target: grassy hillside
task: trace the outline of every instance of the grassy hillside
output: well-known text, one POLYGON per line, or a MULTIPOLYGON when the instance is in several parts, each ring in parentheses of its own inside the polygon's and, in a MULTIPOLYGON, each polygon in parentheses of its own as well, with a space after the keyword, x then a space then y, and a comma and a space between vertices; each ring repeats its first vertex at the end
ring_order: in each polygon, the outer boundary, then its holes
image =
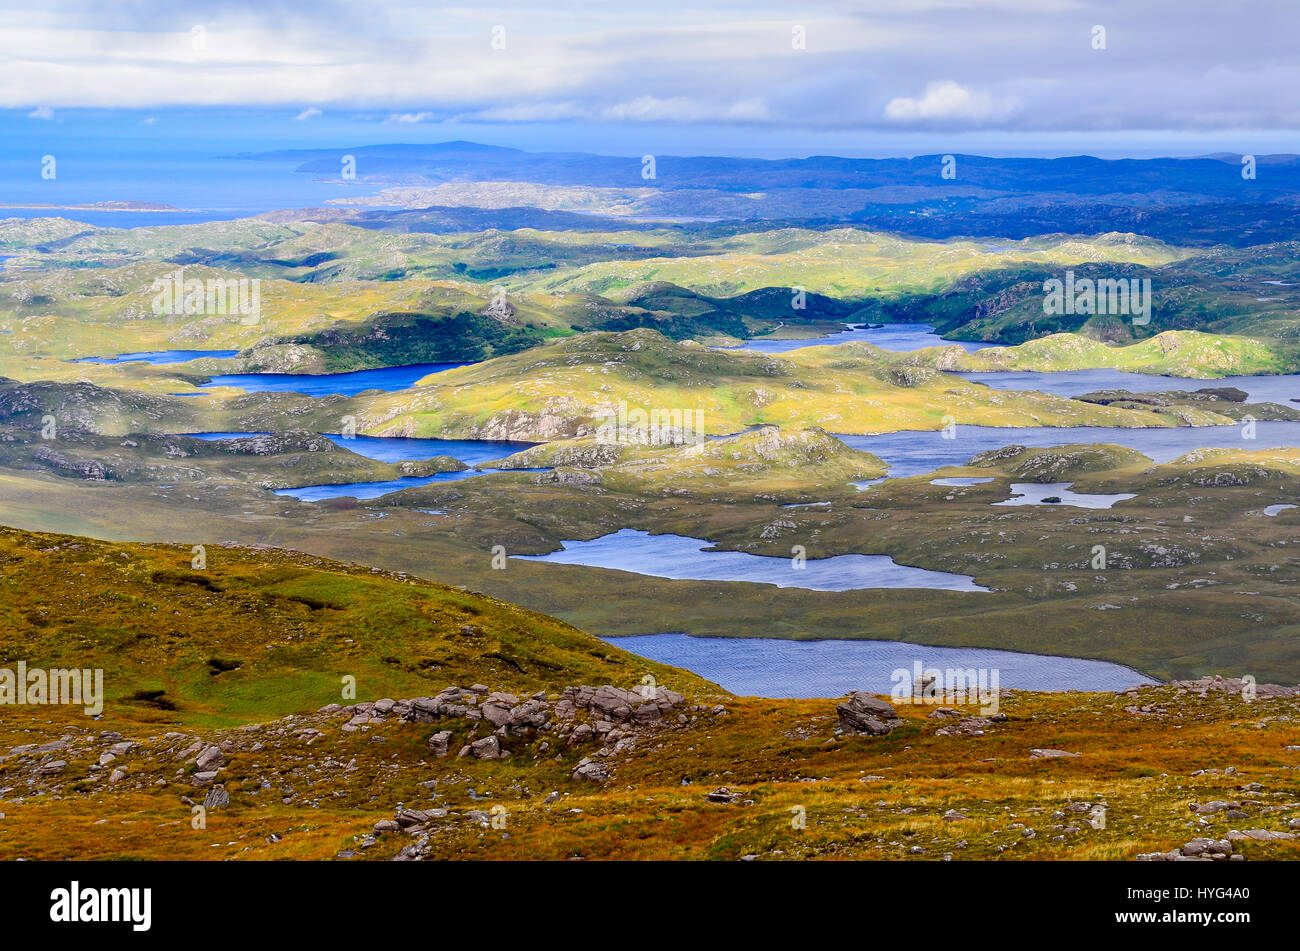
POLYGON ((1075 332, 1112 344, 1144 339, 1172 330, 1194 330, 1214 334, 1278 339, 1278 345, 1293 344, 1300 331, 1300 267, 1295 240, 1283 240, 1248 248, 1211 247, 1174 261, 1158 262, 1114 261, 1073 265, 1075 280, 1118 279, 1150 282, 1150 322, 1136 325, 1125 315, 1076 313, 1049 315, 1044 312, 1044 281, 1065 279, 1065 268, 1055 261, 1029 262, 958 277, 936 292, 904 293, 871 301, 866 311, 871 319, 924 320, 957 337, 1016 344, 1057 332, 1075 332))
POLYGON ((1103 261, 1158 265, 1181 259, 1189 253, 1133 234, 1084 237, 1057 235, 991 244, 974 240, 922 241, 867 231, 842 229, 820 232, 786 229, 741 235, 720 241, 716 252, 697 256, 649 258, 633 262, 601 262, 534 279, 530 286, 550 290, 573 290, 603 294, 646 281, 667 281, 710 294, 731 295, 768 286, 799 286, 820 294, 852 299, 936 292, 958 278, 1028 262, 1064 266, 1103 261))
POLYGON ((897 356, 864 344, 813 347, 776 356, 709 350, 694 344, 677 344, 648 329, 618 334, 586 334, 514 355, 428 377, 412 390, 363 398, 356 414, 365 431, 374 434, 547 440, 592 433, 620 403, 644 410, 687 410, 702 414, 704 433, 725 435, 759 424, 821 428, 832 432, 867 433, 905 429, 938 430, 948 422, 999 426, 1044 425, 1168 426, 1221 424, 1227 418, 1203 408, 1117 408, 1035 393, 996 391, 946 374, 900 362, 897 356))
POLYGON ((1080 334, 1056 333, 1007 348, 987 347, 969 353, 959 347, 921 350, 910 356, 909 361, 953 371, 1061 371, 1102 368, 1160 375, 1210 379, 1224 376, 1293 373, 1300 370, 1300 345, 1295 342, 1170 330, 1147 339, 1122 345, 1108 345, 1080 334))
POLYGON ((118 719, 203 726, 230 725, 301 712, 342 700, 343 677, 355 677, 357 700, 435 694, 449 684, 488 681, 525 694, 581 681, 635 686, 646 673, 677 689, 716 690, 695 676, 641 659, 558 621, 508 604, 399 573, 336 563, 270 547, 205 546, 206 567, 195 568, 192 546, 111 545, 82 538, 33 534, 0 527, 1 653, 8 668, 22 658, 32 667, 103 667, 107 709, 118 719))
POLYGON ((897 703, 898 723, 886 736, 859 736, 839 729, 834 699, 782 701, 732 697, 684 672, 642 661, 565 625, 490 599, 387 572, 348 567, 274 549, 213 548, 205 571, 189 567, 189 552, 165 546, 118 545, 0 529, 4 663, 104 666, 108 700, 98 720, 74 706, 17 706, 0 721, 0 780, 4 787, 0 853, 9 858, 222 860, 655 859, 1129 860, 1209 837, 1247 860, 1296 857, 1290 748, 1300 743, 1300 696, 1263 685, 1248 697, 1240 681, 1214 679, 1115 694, 1003 694, 996 710, 897 703), (593 707, 564 707, 575 683, 639 683, 646 674, 686 695, 660 691, 669 714, 646 720, 601 722, 593 707), (459 707, 416 707, 407 698, 430 698, 450 683, 465 687, 459 707), (355 675, 359 702, 340 696, 342 676, 355 675), (1042 758, 1043 749, 1067 751, 1068 758, 1042 758), (493 732, 488 716, 509 719, 493 732))
POLYGON ((570 472, 536 477, 544 481, 569 478, 589 485, 588 479, 617 492, 670 492, 677 495, 700 492, 716 494, 732 490, 744 492, 807 493, 885 475, 887 466, 872 454, 853 449, 819 429, 783 430, 773 426, 681 447, 608 444, 592 436, 538 445, 493 464, 500 467, 525 469, 552 466, 570 472))

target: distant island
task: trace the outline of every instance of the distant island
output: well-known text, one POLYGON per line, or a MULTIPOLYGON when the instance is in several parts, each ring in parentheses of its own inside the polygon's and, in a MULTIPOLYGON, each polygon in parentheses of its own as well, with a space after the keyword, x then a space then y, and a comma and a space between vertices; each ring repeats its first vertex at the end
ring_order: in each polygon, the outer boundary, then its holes
POLYGON ((74 211, 165 212, 192 213, 190 209, 183 209, 164 203, 133 201, 106 201, 102 202, 63 205, 43 203, 0 203, 0 209, 41 209, 74 211))

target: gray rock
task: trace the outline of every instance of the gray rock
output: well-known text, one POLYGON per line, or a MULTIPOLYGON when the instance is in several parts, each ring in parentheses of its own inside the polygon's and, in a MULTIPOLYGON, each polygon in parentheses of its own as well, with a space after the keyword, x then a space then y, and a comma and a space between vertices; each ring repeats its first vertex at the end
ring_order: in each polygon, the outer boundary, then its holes
POLYGON ((225 763, 225 756, 221 749, 214 745, 209 745, 198 755, 194 761, 198 771, 203 772, 214 771, 222 767, 225 763))
POLYGON ((599 782, 609 779, 609 773, 604 765, 589 758, 585 758, 579 762, 572 775, 573 779, 585 779, 599 782))
POLYGON ((1285 832, 1278 832, 1262 829, 1251 829, 1243 831, 1230 831, 1227 835, 1227 840, 1234 841, 1245 839, 1260 841, 1290 840, 1296 837, 1295 833, 1285 832))
POLYGON ((494 735, 476 741, 470 744, 470 750, 475 758, 485 760, 501 759, 505 754, 501 747, 499 739, 494 735))
POLYGON ((449 755, 449 744, 453 737, 452 731, 440 731, 430 736, 428 742, 428 746, 431 752, 438 758, 443 758, 449 755))
POLYGON ((858 734, 877 735, 887 734, 901 723, 894 708, 889 704, 863 692, 853 691, 847 700, 838 704, 836 708, 840 725, 846 732, 858 734))

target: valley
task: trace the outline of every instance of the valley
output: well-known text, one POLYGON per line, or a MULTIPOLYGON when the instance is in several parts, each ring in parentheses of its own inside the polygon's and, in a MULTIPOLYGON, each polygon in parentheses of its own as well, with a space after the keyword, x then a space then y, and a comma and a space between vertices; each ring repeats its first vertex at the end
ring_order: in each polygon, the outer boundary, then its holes
MULTIPOLYGON (((1300 370, 1291 243, 1267 234, 1247 250, 1167 226, 1148 232, 937 233, 795 216, 816 194, 692 195, 718 221, 642 219, 684 208, 675 190, 488 178, 471 185, 425 181, 326 208, 184 224, 103 227, 55 217, 0 220, 0 649, 5 663, 104 669, 105 716, 82 722, 72 710, 20 707, 0 725, 0 847, 16 857, 394 859, 487 858, 1138 858, 1209 836, 1240 858, 1291 857, 1295 687, 1300 681, 1300 562, 1293 552, 1300 509, 1300 370), (1043 284, 1065 273, 1152 281, 1151 316, 1046 313, 1043 284), (1000 683, 976 696, 931 704, 916 684, 928 669, 993 673, 1000 683), (189 836, 188 809, 210 809, 212 835, 189 836), (105 809, 120 817, 110 836, 93 827, 105 809)), ((991 208, 974 194, 963 220, 988 222, 991 208)), ((864 197, 840 187, 844 209, 864 197)))

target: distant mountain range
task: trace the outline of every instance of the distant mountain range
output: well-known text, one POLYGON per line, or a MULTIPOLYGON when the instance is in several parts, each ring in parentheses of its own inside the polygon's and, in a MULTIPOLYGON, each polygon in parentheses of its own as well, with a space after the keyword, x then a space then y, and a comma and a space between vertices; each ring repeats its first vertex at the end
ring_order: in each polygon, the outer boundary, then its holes
POLYGON ((822 156, 778 160, 700 156, 608 156, 585 153, 537 153, 462 141, 429 145, 385 145, 263 153, 242 158, 300 162, 299 173, 340 177, 344 155, 353 157, 357 179, 388 187, 379 196, 353 201, 361 207, 337 211, 337 217, 362 226, 406 230, 477 230, 490 225, 575 230, 616 222, 622 227, 669 221, 688 230, 720 231, 732 223, 766 222, 805 227, 850 225, 934 238, 976 234, 1017 238, 1046 233, 1135 232, 1182 244, 1247 246, 1294 239, 1300 226, 1300 156, 1288 154, 1252 156, 1217 154, 1203 157, 1107 160, 1086 156, 1055 158, 996 158, 963 154, 874 159, 822 156))

